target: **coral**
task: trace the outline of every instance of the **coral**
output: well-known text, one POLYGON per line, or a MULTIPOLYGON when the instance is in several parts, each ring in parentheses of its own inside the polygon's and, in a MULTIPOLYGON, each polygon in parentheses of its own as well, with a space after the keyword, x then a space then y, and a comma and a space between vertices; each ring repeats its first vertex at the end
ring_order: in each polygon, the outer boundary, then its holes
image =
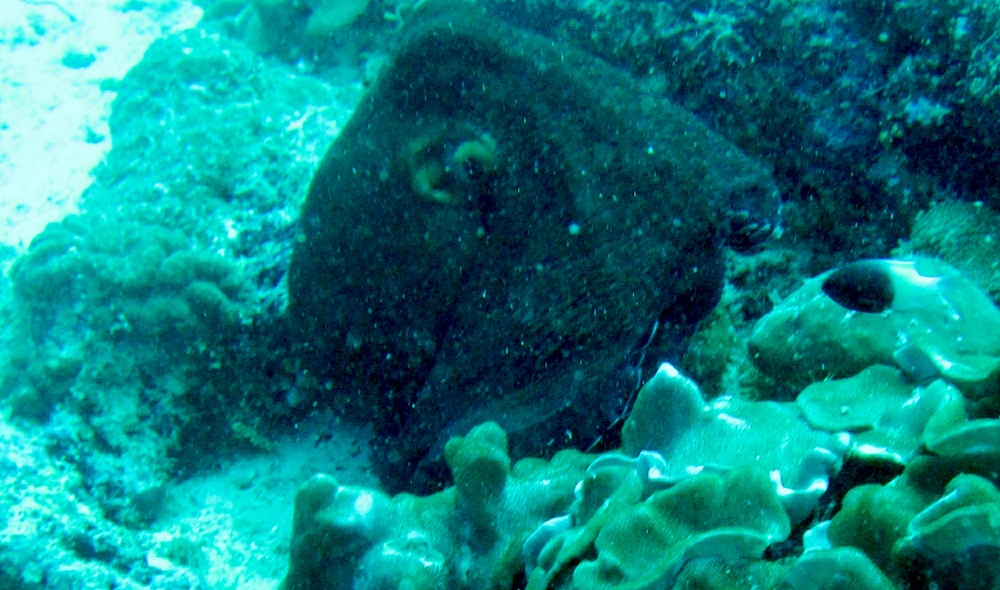
POLYGON ((521 548, 528 537, 542 522, 567 510, 575 487, 591 457, 572 451, 559 452, 550 462, 526 458, 510 468, 505 434, 496 424, 488 423, 472 429, 467 436, 450 439, 446 453, 457 486, 423 498, 405 494, 392 497, 378 491, 340 484, 330 476, 316 475, 297 492, 289 572, 282 586, 284 590, 295 590, 404 587, 420 590, 458 588, 506 589, 522 569, 521 548))
POLYGON ((897 480, 885 486, 873 484, 855 487, 845 496, 841 510, 834 516, 829 529, 829 540, 835 546, 851 546, 861 550, 877 565, 888 570, 893 564, 892 550, 895 543, 907 534, 910 521, 926 506, 926 500, 904 485, 906 480, 897 480))
POLYGON ((796 399, 806 418, 815 427, 831 431, 868 430, 873 428, 888 410, 898 408, 908 401, 912 393, 912 386, 905 381, 900 371, 884 365, 875 365, 850 378, 838 380, 827 380, 812 384, 802 391, 796 399))
POLYGON ((942 497, 920 512, 910 521, 907 542, 920 551, 936 554, 957 554, 979 544, 1000 545, 1000 491, 988 480, 976 475, 965 474, 958 476, 949 482, 942 497))
POLYGON ((304 484, 297 495, 290 567, 284 590, 351 587, 371 588, 408 583, 415 588, 508 588, 520 571, 527 572, 529 588, 635 588, 653 585, 669 586, 688 562, 761 558, 767 546, 787 540, 793 525, 804 521, 826 489, 843 443, 829 433, 810 431, 792 409, 772 402, 717 403, 707 406, 696 386, 666 364, 641 391, 626 425, 626 449, 595 456, 562 450, 550 462, 526 458, 511 467, 505 434, 496 423, 486 423, 448 441, 443 451, 455 485, 428 497, 403 494, 391 497, 381 491, 342 485, 329 476, 319 475, 304 484), (664 454, 649 449, 634 453, 628 447, 655 441, 664 454), (659 437, 648 422, 656 422, 669 436, 659 437), (701 438, 715 439, 711 445, 698 444, 701 438), (680 417, 664 422, 675 411, 680 417))
POLYGON ((973 404, 952 403, 947 405, 932 417, 923 433, 923 443, 929 452, 963 463, 972 461, 984 465, 995 463, 1000 457, 1000 420, 993 418, 981 418, 969 419, 967 408, 976 409, 973 404))
POLYGON ((840 547, 832 549, 820 550, 807 552, 795 562, 794 566, 782 580, 782 587, 794 590, 891 590, 895 587, 886 575, 874 565, 865 553, 850 547, 840 547))
POLYGON ((936 423, 965 405, 960 392, 942 380, 937 380, 925 387, 914 387, 899 370, 883 365, 873 365, 854 376, 844 379, 825 380, 809 385, 796 397, 796 402, 808 422, 815 428, 832 432, 852 432, 848 455, 873 459, 877 458, 903 466, 917 454, 925 440, 925 427, 932 422, 936 423))
POLYGON ((198 28, 154 42, 140 63, 121 80, 104 82, 116 95, 109 122, 114 145, 82 199, 80 212, 48 226, 10 268, 11 294, 20 332, 3 346, 4 403, 15 417, 49 433, 48 445, 74 464, 107 519, 129 527, 145 527, 163 506, 164 485, 172 473, 188 472, 232 448, 267 445, 267 420, 280 419, 287 406, 273 403, 279 386, 269 372, 278 349, 260 327, 273 319, 284 305, 285 289, 281 282, 292 249, 293 212, 305 193, 310 172, 344 108, 331 108, 339 91, 260 60, 245 46, 198 28))
POLYGON ((444 452, 456 485, 425 499, 343 486, 320 475, 299 491, 294 548, 286 590, 320 588, 324 582, 354 580, 360 589, 408 583, 414 588, 506 588, 523 567, 529 590, 677 588, 729 588, 754 579, 766 587, 812 590, 898 588, 922 576, 941 587, 987 587, 1000 575, 996 567, 966 569, 955 564, 1000 556, 1000 494, 993 481, 1000 462, 1000 419, 968 419, 962 393, 941 378, 924 387, 908 382, 901 370, 877 364, 850 378, 812 384, 793 403, 753 402, 726 397, 706 402, 696 384, 665 363, 640 391, 622 432, 623 449, 594 456, 563 451, 549 463, 530 458, 510 467, 506 436, 496 424, 488 423, 448 442, 444 452), (841 452, 866 466, 889 459, 905 470, 887 484, 865 484, 838 473, 841 452), (819 499, 832 485, 850 486, 832 520, 817 522, 819 499), (764 554, 787 543, 803 544, 804 554, 777 562, 763 561, 764 554), (794 526, 811 524, 802 539, 789 539, 794 526))
POLYGON ((530 572, 528 588, 536 590, 562 588, 632 588, 669 587, 687 560, 699 558, 760 558, 766 546, 789 536, 790 525, 769 477, 760 468, 736 469, 725 475, 705 473, 693 477, 671 488, 643 497, 637 494, 635 476, 626 479, 588 520, 578 520, 576 528, 564 532, 550 540, 539 557, 539 566, 530 572))
MULTIPOLYGON (((163 346, 203 345, 232 334, 248 310, 246 287, 235 262, 216 253, 191 250, 185 236, 173 230, 119 219, 71 216, 62 222, 49 225, 33 242, 27 254, 16 261, 10 270, 15 293, 38 310, 83 301, 89 308, 82 318, 94 332, 121 338, 160 338, 163 346)), ((52 329, 55 317, 40 312, 36 317, 36 332, 43 333, 52 329)))
POLYGON ((745 588, 777 588, 789 566, 779 562, 759 560, 722 560, 715 558, 696 558, 688 561, 678 576, 673 587, 678 590, 697 590, 745 588))
POLYGON ((367 10, 371 0, 252 0, 252 10, 247 17, 244 36, 249 46, 262 53, 276 52, 288 56, 297 52, 307 53, 319 51, 333 36, 349 27, 367 10))
POLYGON ((637 470, 656 474, 655 479, 672 484, 702 470, 722 472, 745 465, 751 465, 767 470, 795 524, 805 518, 827 487, 830 475, 834 473, 844 450, 844 441, 834 434, 811 429, 793 405, 770 402, 753 402, 730 397, 721 397, 707 404, 696 385, 665 362, 639 392, 634 408, 622 431, 622 459, 639 454, 639 462, 655 458, 657 465, 637 470))
POLYGON ((829 524, 828 539, 829 547, 858 549, 891 578, 898 582, 912 582, 917 576, 936 587, 992 587, 1000 577, 1000 569, 995 566, 1000 547, 1000 493, 992 481, 976 474, 953 474, 946 484, 940 484, 941 469, 930 478, 923 461, 912 463, 903 474, 885 485, 865 485, 854 488, 845 497, 843 507, 829 524), (977 567, 967 567, 968 563, 982 564, 977 567))
POLYGON ((823 283, 832 273, 826 273, 808 281, 757 323, 750 337, 751 358, 761 371, 802 387, 825 378, 850 376, 874 364, 896 364, 913 379, 927 382, 940 376, 969 394, 982 395, 995 385, 1000 362, 1000 312, 985 295, 955 269, 937 260, 920 258, 913 261, 881 261, 894 291, 891 307, 883 313, 867 313, 844 308, 824 292, 823 283))
POLYGON ((735 14, 720 6, 723 2, 713 1, 707 11, 691 10, 691 20, 661 33, 665 40, 678 35, 684 48, 690 54, 699 56, 698 62, 705 67, 717 63, 743 68, 748 65, 750 48, 747 42, 740 33, 741 19, 735 14))

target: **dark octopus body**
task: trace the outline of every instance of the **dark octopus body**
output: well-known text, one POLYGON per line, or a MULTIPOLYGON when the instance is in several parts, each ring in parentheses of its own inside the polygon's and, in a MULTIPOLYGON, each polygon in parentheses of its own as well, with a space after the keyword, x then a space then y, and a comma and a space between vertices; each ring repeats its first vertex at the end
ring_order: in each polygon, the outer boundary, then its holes
POLYGON ((376 424, 380 451, 376 459, 388 488, 419 487, 433 480, 443 440, 485 420, 496 420, 511 436, 512 456, 541 455, 569 445, 584 446, 599 438, 636 388, 639 375, 678 351, 683 337, 718 301, 723 273, 721 246, 750 247, 768 235, 777 221, 779 193, 767 172, 688 113, 646 91, 630 76, 589 55, 508 26, 474 8, 430 4, 413 19, 391 61, 316 171, 301 219, 302 239, 295 249, 290 276, 290 317, 310 373, 331 384, 326 402, 376 424))

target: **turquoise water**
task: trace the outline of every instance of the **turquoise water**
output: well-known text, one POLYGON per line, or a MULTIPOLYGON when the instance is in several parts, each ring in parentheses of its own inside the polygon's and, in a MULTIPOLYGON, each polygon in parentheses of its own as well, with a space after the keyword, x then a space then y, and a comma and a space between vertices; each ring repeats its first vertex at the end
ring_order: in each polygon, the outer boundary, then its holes
MULTIPOLYGON (((997 230, 1000 9, 995 2, 582 2, 204 1, 201 21, 179 26, 180 4, 131 2, 110 7, 113 14, 158 19, 163 31, 132 68, 90 84, 111 108, 80 128, 78 142, 97 149, 56 158, 86 169, 103 153, 82 190, 79 175, 48 192, 52 222, 41 230, 12 213, 3 254, 0 377, 3 507, 8 520, 0 535, 0 586, 7 588, 796 588, 994 588, 997 583, 1000 332, 997 230)), ((35 17, 4 32, 0 55, 12 59, 92 14, 84 4, 17 1, 35 17)), ((67 43, 44 67, 69 81, 106 66, 109 47, 67 43)), ((31 178, 26 158, 10 147, 11 178, 31 178)), ((4 211, 43 207, 8 188, 4 211)), ((3 131, 27 128, 8 108, 3 131)))

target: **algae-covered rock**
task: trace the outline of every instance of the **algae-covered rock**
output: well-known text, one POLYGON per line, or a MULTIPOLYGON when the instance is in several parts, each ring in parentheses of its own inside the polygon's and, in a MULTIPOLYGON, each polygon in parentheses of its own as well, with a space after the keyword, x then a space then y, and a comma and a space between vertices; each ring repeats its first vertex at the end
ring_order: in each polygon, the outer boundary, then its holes
POLYGON ((352 406, 355 415, 371 414, 399 456, 378 456, 388 486, 411 486, 414 468, 437 460, 446 438, 485 420, 496 420, 508 432, 513 455, 540 454, 553 445, 590 444, 623 412, 622 401, 634 391, 640 369, 650 370, 714 304, 721 288, 723 241, 740 248, 759 242, 773 229, 778 207, 777 190, 767 172, 688 113, 647 92, 630 76, 581 52, 488 18, 479 7, 429 2, 409 21, 396 52, 316 172, 301 219, 301 234, 289 274, 290 320, 306 351, 309 373, 332 384, 331 398, 352 406))
POLYGON ((285 58, 293 58, 310 52, 315 53, 322 50, 332 37, 350 27, 367 10, 370 0, 252 0, 252 9, 246 21, 244 38, 249 46, 262 53, 276 53, 285 58))
POLYGON ((920 258, 910 261, 866 261, 814 277, 759 321, 750 337, 751 359, 763 372, 801 387, 826 378, 850 376, 874 364, 896 364, 915 380, 928 381, 941 376, 970 395, 980 395, 995 385, 1000 367, 1000 312, 977 287, 953 268, 937 260, 920 258))
POLYGON ((996 301, 1000 295, 1000 274, 997 262, 1000 258, 1000 214, 981 202, 963 202, 952 199, 934 203, 916 216, 912 223, 909 241, 903 242, 893 254, 905 256, 921 255, 937 257, 960 270, 996 301))

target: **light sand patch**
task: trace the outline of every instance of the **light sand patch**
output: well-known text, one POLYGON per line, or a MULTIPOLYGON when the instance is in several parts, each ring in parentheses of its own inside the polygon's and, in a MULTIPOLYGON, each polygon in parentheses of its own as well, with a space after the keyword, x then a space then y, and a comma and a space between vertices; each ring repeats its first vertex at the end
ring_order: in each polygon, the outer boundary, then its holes
POLYGON ((80 194, 92 182, 91 171, 112 148, 107 123, 115 93, 100 88, 102 80, 122 78, 141 58, 149 45, 162 36, 197 25, 202 11, 189 0, 61 0, 57 3, 40 0, 3 0, 0 4, 0 245, 7 245, 5 258, 24 248, 45 225, 77 210, 80 194), (92 63, 80 68, 91 56, 92 63))

